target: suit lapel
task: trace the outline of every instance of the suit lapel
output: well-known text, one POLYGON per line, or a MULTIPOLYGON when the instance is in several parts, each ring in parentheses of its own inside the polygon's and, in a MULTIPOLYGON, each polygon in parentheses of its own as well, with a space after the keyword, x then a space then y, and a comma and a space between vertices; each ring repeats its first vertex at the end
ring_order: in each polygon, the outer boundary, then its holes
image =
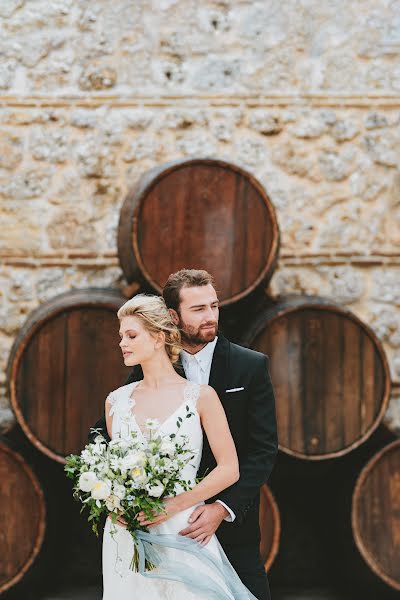
POLYGON ((218 340, 214 352, 210 372, 209 385, 214 388, 222 402, 225 395, 226 385, 229 368, 230 345, 229 342, 222 334, 218 333, 218 340))
POLYGON ((177 373, 184 378, 187 379, 183 366, 180 358, 177 363, 174 364, 174 367, 177 373))

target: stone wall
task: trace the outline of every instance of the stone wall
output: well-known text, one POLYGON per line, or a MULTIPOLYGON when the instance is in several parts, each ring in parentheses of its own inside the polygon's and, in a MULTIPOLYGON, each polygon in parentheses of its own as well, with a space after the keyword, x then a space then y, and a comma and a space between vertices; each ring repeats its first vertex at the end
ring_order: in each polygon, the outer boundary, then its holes
POLYGON ((297 292, 324 295, 347 306, 373 327, 386 349, 395 386, 387 422, 400 432, 400 289, 400 4, 394 0, 308 0, 268 1, 112 0, 1 0, 0 5, 0 194, 1 205, 0 268, 0 421, 5 429, 12 419, 5 387, 5 368, 10 347, 26 316, 40 303, 68 289, 91 286, 124 286, 116 254, 116 226, 126 190, 142 172, 161 162, 194 155, 226 158, 250 170, 265 186, 277 210, 282 236, 281 258, 269 290, 272 294, 297 292))

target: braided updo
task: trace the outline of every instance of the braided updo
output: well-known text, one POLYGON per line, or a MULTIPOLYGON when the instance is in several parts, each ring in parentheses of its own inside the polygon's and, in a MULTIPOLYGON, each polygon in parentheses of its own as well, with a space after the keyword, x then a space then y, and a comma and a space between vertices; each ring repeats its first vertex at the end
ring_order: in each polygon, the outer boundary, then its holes
POLYGON ((165 345, 166 351, 172 363, 177 362, 181 349, 181 336, 179 330, 172 320, 170 313, 162 297, 144 294, 138 294, 121 306, 117 313, 119 320, 125 317, 130 316, 138 317, 149 332, 154 333, 164 332, 165 336, 165 345))

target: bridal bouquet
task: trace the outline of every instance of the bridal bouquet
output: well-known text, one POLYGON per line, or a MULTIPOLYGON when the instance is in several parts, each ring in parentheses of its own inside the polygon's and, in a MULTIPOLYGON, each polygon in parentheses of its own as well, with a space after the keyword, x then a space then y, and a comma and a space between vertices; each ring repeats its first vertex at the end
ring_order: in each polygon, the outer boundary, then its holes
MULTIPOLYGON (((151 433, 147 439, 133 431, 125 438, 117 437, 108 443, 102 435, 98 434, 93 443, 87 445, 80 455, 69 455, 64 468, 68 477, 74 480, 73 497, 83 503, 81 512, 86 508, 89 512, 88 521, 92 523, 92 529, 98 536, 98 524, 102 514, 110 514, 114 525, 118 516, 122 516, 127 523, 127 529, 135 541, 135 549, 130 568, 137 572, 139 565, 136 530, 147 531, 138 523, 137 516, 142 510, 150 521, 163 511, 163 498, 175 495, 177 489, 189 490, 189 483, 182 479, 181 473, 185 465, 194 458, 195 452, 189 448, 187 436, 173 434, 163 435, 154 433, 159 425, 155 419, 147 419, 146 426, 151 433)), ((146 560, 146 570, 152 570, 155 566, 146 560)))

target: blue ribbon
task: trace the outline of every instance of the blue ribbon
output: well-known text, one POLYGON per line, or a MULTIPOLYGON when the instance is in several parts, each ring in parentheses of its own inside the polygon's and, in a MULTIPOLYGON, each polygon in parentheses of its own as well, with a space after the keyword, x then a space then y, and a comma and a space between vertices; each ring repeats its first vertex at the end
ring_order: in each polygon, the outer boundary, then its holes
POLYGON ((169 580, 186 584, 190 590, 204 592, 205 597, 215 600, 257 600, 255 596, 246 588, 228 560, 218 541, 219 556, 220 560, 204 546, 192 539, 183 536, 167 534, 157 534, 135 530, 137 549, 139 556, 139 573, 148 578, 169 580), (156 550, 157 546, 165 548, 175 549, 187 553, 196 558, 199 562, 193 562, 193 569, 188 568, 188 564, 159 555, 156 550), (151 571, 145 571, 146 559, 156 565, 156 569, 151 571))

